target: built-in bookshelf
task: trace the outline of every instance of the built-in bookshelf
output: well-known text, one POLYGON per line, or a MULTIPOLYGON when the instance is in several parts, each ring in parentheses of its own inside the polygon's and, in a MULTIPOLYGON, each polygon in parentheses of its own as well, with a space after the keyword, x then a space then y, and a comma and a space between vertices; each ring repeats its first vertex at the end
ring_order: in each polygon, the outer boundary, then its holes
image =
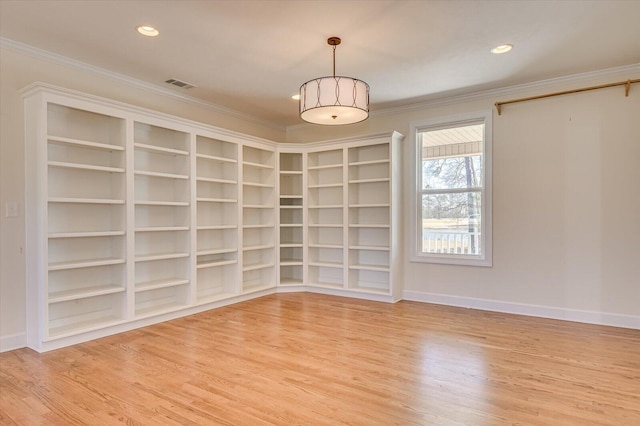
MULTIPOLYGON (((306 167, 302 168, 306 183, 303 198, 306 208, 306 223, 301 234, 304 238, 303 253, 307 253, 303 263, 307 270, 303 284, 321 291, 382 300, 397 300, 400 296, 399 286, 393 284, 401 279, 398 264, 398 230, 400 225, 399 154, 401 135, 393 133, 365 138, 312 144, 301 149, 307 156, 306 167)), ((281 232, 287 232, 287 228, 281 224, 281 232)))
POLYGON ((243 150, 242 168, 243 172, 242 217, 242 292, 245 292, 276 287, 276 254, 275 249, 276 207, 275 203, 276 193, 276 151, 257 147, 244 145, 243 150))
POLYGON ((279 239, 279 285, 300 285, 304 283, 304 241, 303 237, 304 217, 303 192, 303 153, 280 152, 279 157, 279 239))
POLYGON ((89 327, 115 324, 125 319, 126 293, 126 187, 125 120, 120 117, 83 110, 64 105, 49 103, 46 107, 46 131, 42 155, 45 168, 42 185, 46 187, 43 217, 46 238, 42 240, 46 263, 42 279, 44 286, 43 319, 50 338, 61 337, 89 327))
POLYGON ((239 293, 238 279, 238 144, 199 135, 196 135, 196 223, 196 278, 195 301, 199 303, 216 300, 239 293))
POLYGON ((35 350, 44 351, 278 291, 316 291, 388 301, 398 300, 397 231, 399 225, 398 154, 400 135, 396 133, 338 141, 283 145, 119 103, 48 86, 36 85, 25 90, 27 175, 26 185, 28 345, 35 350))
POLYGON ((190 135, 185 132, 136 121, 133 125, 134 131, 133 143, 134 215, 134 257, 135 317, 140 318, 182 308, 189 303, 190 271, 189 267, 190 247, 190 184, 190 135))
POLYGON ((348 249, 348 276, 347 285, 349 289, 379 292, 390 292, 391 209, 390 146, 387 142, 380 144, 354 147, 348 149, 348 183, 349 187, 348 216, 349 220, 348 231, 349 244, 348 249))
POLYGON ((311 285, 318 285, 340 288, 344 287, 344 276, 343 272, 344 262, 344 197, 345 193, 344 176, 344 148, 308 152, 307 181, 308 213, 308 278, 311 285))

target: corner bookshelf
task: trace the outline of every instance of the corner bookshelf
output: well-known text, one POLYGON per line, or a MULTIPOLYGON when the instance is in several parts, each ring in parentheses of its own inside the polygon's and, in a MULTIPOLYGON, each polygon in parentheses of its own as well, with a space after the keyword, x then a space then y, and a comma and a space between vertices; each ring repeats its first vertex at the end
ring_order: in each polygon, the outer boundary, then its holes
POLYGON ((279 157, 279 254, 279 284, 282 286, 303 284, 304 247, 303 242, 304 211, 303 198, 303 153, 280 152, 279 157))
MULTIPOLYGON (((302 200, 281 198, 280 247, 284 251, 289 243, 296 247, 302 246, 303 278, 294 280, 293 284, 306 286, 307 290, 387 301, 399 300, 401 296, 401 272, 399 266, 398 231, 400 227, 400 142, 403 137, 398 132, 302 145, 293 148, 289 146, 280 155, 291 155, 296 152, 307 156, 302 168, 303 184, 302 200), (284 212, 289 209, 288 204, 303 206, 302 231, 296 234, 300 221, 284 212)), ((280 286, 290 282, 281 265, 280 286)), ((290 179, 283 174, 280 179, 290 179)))

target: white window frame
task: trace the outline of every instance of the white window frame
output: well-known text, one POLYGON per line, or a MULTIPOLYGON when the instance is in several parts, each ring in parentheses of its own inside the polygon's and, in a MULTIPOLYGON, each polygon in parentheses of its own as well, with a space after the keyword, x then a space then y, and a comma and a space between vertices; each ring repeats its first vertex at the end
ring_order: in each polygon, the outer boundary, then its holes
POLYGON ((413 160, 411 170, 411 223, 409 236, 411 261, 416 262, 491 267, 492 263, 492 110, 481 111, 411 122, 410 127, 413 160), (421 251, 422 228, 421 224, 422 212, 422 192, 421 188, 422 172, 422 153, 417 138, 418 132, 433 129, 453 127, 479 121, 484 121, 483 165, 483 187, 481 191, 481 230, 482 240, 481 255, 452 254, 436 253, 425 253, 421 251))

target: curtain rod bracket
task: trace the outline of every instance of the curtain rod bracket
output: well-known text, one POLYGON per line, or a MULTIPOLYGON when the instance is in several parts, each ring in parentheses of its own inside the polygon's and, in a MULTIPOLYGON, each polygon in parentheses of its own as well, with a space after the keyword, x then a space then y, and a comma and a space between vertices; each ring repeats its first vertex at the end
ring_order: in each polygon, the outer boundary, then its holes
POLYGON ((626 81, 625 88, 625 97, 628 97, 629 95, 631 85, 631 81, 630 79, 626 81))

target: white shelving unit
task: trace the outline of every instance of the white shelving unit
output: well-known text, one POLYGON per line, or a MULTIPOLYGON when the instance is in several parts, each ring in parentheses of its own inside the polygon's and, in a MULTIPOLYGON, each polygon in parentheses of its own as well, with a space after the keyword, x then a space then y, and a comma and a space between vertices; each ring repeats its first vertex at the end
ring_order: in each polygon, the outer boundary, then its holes
POLYGON ((348 234, 349 242, 348 252, 349 268, 347 285, 349 289, 385 293, 390 292, 391 274, 390 254, 391 248, 391 196, 393 189, 390 184, 391 170, 390 164, 391 158, 390 146, 386 143, 348 148, 349 220, 348 234))
POLYGON ((303 154, 294 152, 279 152, 279 225, 280 229, 279 238, 279 282, 280 286, 302 285, 304 281, 304 244, 303 234, 305 219, 305 212, 303 202, 303 182, 304 178, 303 167, 303 154))
POLYGON ((190 213, 190 135, 185 132, 135 121, 133 125, 133 136, 134 221, 135 225, 134 252, 134 318, 140 318, 183 308, 189 304, 190 267, 190 213))
POLYGON ((127 281, 126 260, 126 163, 125 122, 122 118, 55 104, 47 104, 44 143, 39 154, 44 165, 41 186, 46 195, 41 199, 43 232, 47 237, 41 241, 46 262, 42 277, 44 298, 41 303, 43 322, 46 326, 48 338, 62 337, 78 331, 119 323, 125 319, 127 281))
POLYGON ((238 169, 238 144, 197 135, 196 140, 196 201, 197 205, 196 284, 195 298, 197 303, 221 299, 238 293, 238 169))
POLYGON ((24 90, 26 118, 26 190, 28 345, 35 350, 44 351, 280 291, 312 291, 394 302, 400 298, 397 236, 400 203, 398 155, 401 136, 397 133, 309 144, 279 144, 71 91, 37 84, 24 90))
POLYGON ((345 196, 344 173, 344 148, 339 148, 315 150, 308 153, 307 178, 308 222, 308 284, 326 287, 339 288, 344 288, 344 247, 345 240, 344 231, 345 215, 344 208, 345 196))
MULTIPOLYGON (((397 133, 362 138, 313 143, 292 148, 286 145, 286 152, 281 153, 281 160, 295 153, 306 155, 302 170, 303 193, 300 199, 281 199, 280 234, 281 260, 280 286, 291 284, 304 285, 308 290, 380 300, 392 301, 400 299, 400 286, 394 283, 402 281, 398 265, 398 241, 400 194, 399 181, 399 142, 403 137, 397 133), (303 258, 301 263, 303 270, 302 279, 291 280, 282 270, 288 257, 281 254, 289 247, 302 247, 303 258), (303 221, 297 221, 287 214, 288 204, 303 206, 303 221), (303 223, 300 233, 298 226, 303 223)), ((286 181, 288 168, 281 166, 281 194, 286 194, 286 181)))
POLYGON ((275 209, 276 187, 276 151, 253 146, 243 145, 242 162, 243 177, 242 202, 242 291, 249 292, 276 287, 276 271, 275 230, 276 226, 275 209))

